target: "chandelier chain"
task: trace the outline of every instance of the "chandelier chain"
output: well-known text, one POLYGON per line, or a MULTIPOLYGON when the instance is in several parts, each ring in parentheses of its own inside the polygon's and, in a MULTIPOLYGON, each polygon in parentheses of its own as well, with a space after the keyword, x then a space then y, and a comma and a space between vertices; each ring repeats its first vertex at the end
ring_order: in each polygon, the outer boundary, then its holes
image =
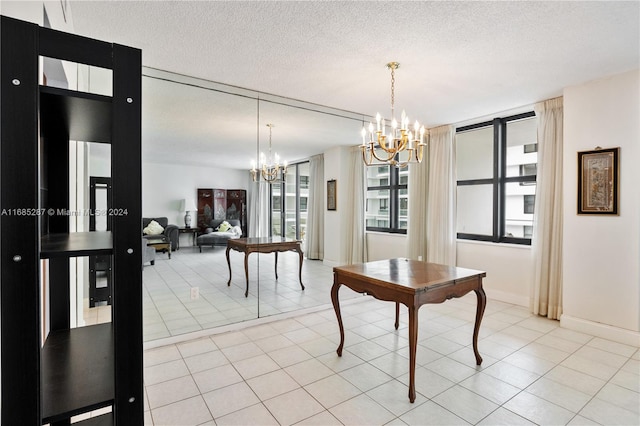
POLYGON ((395 67, 391 67, 391 113, 392 118, 395 117, 394 105, 395 103, 394 86, 395 88, 395 67))

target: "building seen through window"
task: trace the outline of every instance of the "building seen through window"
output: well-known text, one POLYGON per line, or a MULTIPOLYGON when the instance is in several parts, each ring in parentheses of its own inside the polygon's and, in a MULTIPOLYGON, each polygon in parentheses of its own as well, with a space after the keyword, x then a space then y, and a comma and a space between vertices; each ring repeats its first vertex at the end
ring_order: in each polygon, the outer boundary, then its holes
POLYGON ((400 169, 387 165, 377 165, 366 168, 367 189, 366 198, 366 230, 371 231, 398 233, 406 233, 408 222, 408 168, 400 169))
POLYGON ((272 236, 283 236, 294 239, 299 239, 304 241, 306 229, 308 212, 307 208, 308 204, 309 188, 310 177, 309 174, 309 162, 304 162, 289 166, 284 182, 275 183, 271 185, 271 225, 270 227, 272 236))

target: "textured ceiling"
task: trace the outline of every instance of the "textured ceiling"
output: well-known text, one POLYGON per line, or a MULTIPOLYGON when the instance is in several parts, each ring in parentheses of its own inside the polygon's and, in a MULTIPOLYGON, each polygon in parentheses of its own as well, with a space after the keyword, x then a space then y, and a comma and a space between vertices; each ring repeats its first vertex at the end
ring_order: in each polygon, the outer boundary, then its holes
MULTIPOLYGON (((141 48, 146 66, 366 114, 389 113, 389 71, 383 66, 391 60, 402 63, 396 74, 396 110, 405 109, 411 118, 423 120, 429 127, 458 122, 522 106, 562 94, 562 88, 640 67, 640 2, 400 2, 228 2, 214 1, 186 2, 74 2, 70 2, 76 33, 141 48)), ((210 124, 204 116, 195 121, 182 113, 183 107, 161 116, 166 125, 173 120, 173 128, 153 136, 159 140, 170 131, 180 134, 183 153, 193 149, 207 165, 218 159, 206 154, 223 141, 214 141, 223 124, 210 124), (193 132, 211 132, 209 136, 191 136, 193 132)), ((152 148, 157 141, 146 139, 145 157, 157 161, 193 162, 193 156, 171 156, 169 137, 162 144, 152 148)), ((298 144, 298 151, 290 153, 293 160, 323 151, 332 136, 316 134, 321 141, 298 144)), ((240 167, 252 153, 250 148, 226 160, 227 166, 240 167)), ((358 143, 357 124, 352 142, 344 138, 336 144, 358 143)), ((278 145, 283 135, 274 128, 274 145, 278 145)), ((163 103, 162 91, 158 90, 153 102, 163 103)), ((256 123, 252 120, 254 144, 256 123)))

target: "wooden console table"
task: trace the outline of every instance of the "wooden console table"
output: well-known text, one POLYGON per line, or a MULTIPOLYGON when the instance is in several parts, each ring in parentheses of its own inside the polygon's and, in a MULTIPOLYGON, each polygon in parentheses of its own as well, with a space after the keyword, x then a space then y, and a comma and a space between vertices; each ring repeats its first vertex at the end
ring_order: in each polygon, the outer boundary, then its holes
POLYGON ((301 278, 303 259, 303 254, 301 250, 301 241, 290 239, 283 237, 265 237, 261 238, 245 238, 231 239, 227 241, 226 257, 229 269, 229 279, 227 285, 230 286, 232 276, 229 253, 231 249, 245 254, 244 263, 246 282, 245 298, 248 296, 249 281, 248 270, 248 258, 249 254, 254 252, 263 253, 270 253, 275 252, 275 276, 278 280, 277 266, 278 260, 278 252, 295 251, 299 254, 299 280, 302 290, 305 289, 301 278))
MULTIPOLYGON (((179 234, 191 234, 192 238, 192 246, 196 247, 196 239, 198 235, 198 227, 188 228, 184 227, 186 228, 179 228, 178 230, 179 234)), ((180 238, 178 237, 177 245, 176 250, 180 250, 180 238)))
POLYGON ((344 330, 339 306, 338 291, 342 284, 357 292, 368 294, 380 300, 396 302, 395 329, 399 327, 399 303, 407 306, 409 314, 409 339, 410 367, 409 400, 413 403, 416 397, 415 388, 415 371, 418 325, 418 311, 421 305, 429 303, 441 303, 449 299, 462 296, 473 290, 477 296, 477 307, 473 338, 473 348, 477 364, 481 365, 482 359, 477 348, 477 341, 480 325, 486 305, 486 296, 482 286, 482 278, 486 276, 485 272, 400 258, 358 264, 334 268, 334 281, 331 291, 332 301, 339 325, 341 339, 336 353, 341 357, 344 344, 344 330))

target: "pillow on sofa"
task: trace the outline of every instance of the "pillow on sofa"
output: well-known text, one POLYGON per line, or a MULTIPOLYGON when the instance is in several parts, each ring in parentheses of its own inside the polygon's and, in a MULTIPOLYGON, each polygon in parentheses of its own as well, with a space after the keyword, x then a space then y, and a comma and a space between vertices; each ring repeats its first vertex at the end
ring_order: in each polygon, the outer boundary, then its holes
POLYGON ((227 221, 223 221, 218 228, 219 233, 220 232, 224 232, 228 231, 231 227, 231 226, 227 221))
POLYGON ((148 226, 143 229, 143 233, 147 235, 159 235, 163 233, 164 229, 160 224, 154 220, 152 220, 148 225, 148 226))
POLYGON ((242 230, 240 226, 234 226, 229 230, 237 237, 241 237, 242 235, 242 230))

